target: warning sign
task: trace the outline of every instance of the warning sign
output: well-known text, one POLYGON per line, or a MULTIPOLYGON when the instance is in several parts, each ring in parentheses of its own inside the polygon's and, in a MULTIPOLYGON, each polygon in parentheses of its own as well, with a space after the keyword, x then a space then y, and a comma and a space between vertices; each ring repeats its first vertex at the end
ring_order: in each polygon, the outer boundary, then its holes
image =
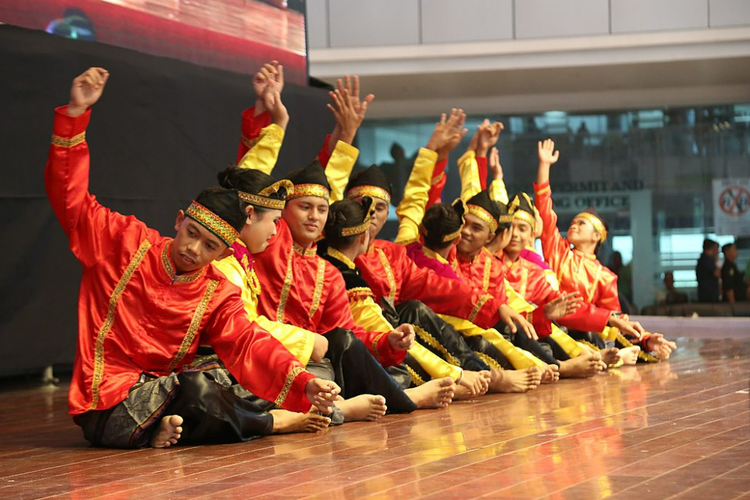
POLYGON ((713 183, 714 221, 716 235, 724 235, 743 236, 750 235, 750 179, 714 179, 713 183))

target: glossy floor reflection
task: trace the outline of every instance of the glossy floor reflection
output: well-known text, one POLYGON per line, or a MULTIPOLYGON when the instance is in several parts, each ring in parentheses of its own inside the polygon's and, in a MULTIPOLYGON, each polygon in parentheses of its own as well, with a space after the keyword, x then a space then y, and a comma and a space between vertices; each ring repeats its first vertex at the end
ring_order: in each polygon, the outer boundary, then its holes
POLYGON ((440 498, 586 499, 611 498, 663 499, 750 498, 750 325, 747 338, 719 339, 681 338, 678 352, 669 363, 622 368, 588 380, 570 380, 523 395, 494 395, 470 402, 455 403, 447 410, 388 416, 379 423, 352 423, 317 435, 275 436, 244 444, 129 451, 90 448, 66 413, 67 387, 27 389, 0 388, 0 498, 150 498, 289 498, 312 497, 331 499, 364 497, 401 498, 427 497, 440 498))

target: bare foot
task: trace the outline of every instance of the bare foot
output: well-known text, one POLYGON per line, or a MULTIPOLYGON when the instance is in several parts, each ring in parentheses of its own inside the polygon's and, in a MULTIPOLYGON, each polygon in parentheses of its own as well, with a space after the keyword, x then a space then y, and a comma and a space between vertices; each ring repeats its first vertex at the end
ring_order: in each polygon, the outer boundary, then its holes
POLYGON ((543 371, 541 377, 541 384, 548 384, 553 383, 558 381, 560 377, 559 369, 557 365, 552 364, 547 366, 543 371))
POLYGON ((485 394, 489 388, 490 375, 489 371, 482 371, 480 372, 464 370, 462 374, 461 378, 457 384, 457 390, 459 386, 467 389, 472 397, 485 394))
POLYGON ((635 365, 637 361, 640 350, 640 346, 634 346, 630 347, 619 349, 619 356, 622 360, 624 365, 635 365))
POLYGON ((450 404, 455 394, 456 387, 454 381, 448 377, 438 379, 434 379, 420 386, 404 390, 410 399, 421 409, 430 408, 445 408, 450 404))
POLYGON ((599 352, 601 356, 601 360, 605 363, 606 366, 616 365, 621 359, 620 349, 614 348, 608 348, 606 349, 601 349, 599 352))
POLYGON ((151 438, 150 445, 155 448, 166 448, 176 444, 181 436, 182 430, 183 418, 177 414, 163 417, 159 424, 157 429, 151 438))
POLYGON ((383 396, 369 395, 366 394, 357 396, 353 398, 337 401, 336 406, 341 409, 344 415, 344 421, 375 421, 382 417, 387 412, 386 400, 383 396))
POLYGON ((490 392, 508 393, 519 392, 525 392, 537 388, 541 381, 541 374, 538 367, 534 366, 523 370, 499 370, 493 369, 491 372, 493 379, 490 385, 490 392))
POLYGON ((585 378, 594 376, 606 367, 598 353, 589 351, 582 351, 579 356, 561 362, 560 369, 560 376, 566 378, 585 378))
POLYGON ((661 360, 665 360, 669 359, 671 352, 677 348, 676 343, 665 339, 662 334, 655 333, 650 337, 649 345, 654 355, 661 360))
POLYGON ((331 422, 330 418, 314 413, 298 413, 285 410, 272 410, 270 412, 273 417, 273 425, 272 434, 279 434, 305 432, 314 433, 327 429, 331 422))

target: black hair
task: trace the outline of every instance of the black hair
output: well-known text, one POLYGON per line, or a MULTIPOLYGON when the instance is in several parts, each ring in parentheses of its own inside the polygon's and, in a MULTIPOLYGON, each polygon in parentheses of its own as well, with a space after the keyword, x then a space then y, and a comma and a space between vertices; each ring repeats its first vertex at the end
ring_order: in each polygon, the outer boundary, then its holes
POLYGON ((337 201, 330 205, 328 216, 324 231, 325 239, 329 246, 337 250, 342 250, 351 246, 360 235, 344 236, 341 235, 341 230, 345 228, 356 226, 363 223, 373 202, 372 198, 365 196, 362 200, 361 204, 349 199, 345 199, 337 201))
POLYGON ((704 239, 703 246, 703 251, 710 250, 715 247, 718 247, 718 242, 711 239, 704 239))
POLYGON ((500 234, 504 231, 512 227, 512 218, 508 218, 509 220, 505 222, 501 222, 501 218, 509 215, 509 209, 508 205, 504 203, 499 201, 493 200, 497 204, 498 222, 498 226, 495 232, 496 236, 500 234))
MULTIPOLYGON (((262 190, 276 182, 273 177, 259 170, 238 168, 235 164, 230 166, 217 174, 218 183, 223 187, 257 195, 262 190)), ((270 209, 249 203, 240 200, 243 213, 246 213, 246 207, 252 205, 255 212, 260 216, 270 209)), ((286 198, 286 190, 282 187, 278 192, 268 196, 270 197, 282 200, 286 198)))
POLYGON ((736 243, 728 243, 722 246, 722 253, 726 253, 726 251, 732 247, 736 246, 736 243))
POLYGON ((242 206, 236 190, 232 189, 226 189, 222 187, 212 187, 202 190, 195 199, 195 201, 206 207, 233 227, 236 231, 241 231, 247 219, 247 216, 242 206))
POLYGON ((452 205, 441 203, 436 203, 427 209, 422 220, 422 225, 425 229, 423 237, 425 246, 434 250, 441 250, 453 244, 455 239, 447 242, 443 241, 444 237, 461 229, 463 222, 462 218, 452 205))

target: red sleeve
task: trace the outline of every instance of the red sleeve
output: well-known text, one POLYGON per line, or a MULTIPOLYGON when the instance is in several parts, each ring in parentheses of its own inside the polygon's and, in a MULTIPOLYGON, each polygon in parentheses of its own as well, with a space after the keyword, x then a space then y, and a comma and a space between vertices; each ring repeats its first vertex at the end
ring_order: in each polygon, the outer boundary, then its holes
MULTIPOLYGON (((598 285, 597 296, 595 302, 598 307, 611 311, 621 312, 621 306, 619 300, 619 294, 617 286, 618 277, 614 273, 608 272, 606 274, 607 278, 601 279, 598 285)), ((601 270, 604 274, 605 269, 601 270)))
POLYGON ((403 255, 392 256, 394 270, 399 269, 400 296, 398 301, 420 300, 438 314, 444 314, 470 320, 477 325, 483 328, 490 328, 495 326, 500 319, 499 306, 507 302, 504 287, 498 287, 494 297, 472 287, 464 282, 441 277, 430 269, 418 267, 403 251, 403 255))
POLYGON ((539 212, 543 223, 543 229, 541 237, 542 247, 545 260, 554 271, 559 272, 559 267, 563 258, 570 250, 570 245, 567 239, 562 238, 557 226, 558 218, 552 207, 551 189, 548 182, 541 186, 534 182, 535 198, 535 205, 539 212))
POLYGON ((241 139, 238 147, 237 162, 239 163, 247 152, 251 149, 260 134, 261 130, 271 124, 271 115, 266 111, 254 117, 255 111, 255 107, 251 107, 242 112, 242 126, 241 139))
POLYGON ((323 146, 318 155, 318 160, 323 167, 326 168, 332 154, 333 153, 329 151, 328 146, 331 139, 331 134, 328 134, 325 139, 323 146))
POLYGON ((584 303, 573 313, 565 316, 556 320, 559 324, 575 330, 593 332, 601 332, 607 326, 611 311, 601 308, 589 303, 584 303))
MULTIPOLYGON (((224 292, 224 299, 217 307, 209 322, 206 331, 206 339, 212 346, 229 371, 238 381, 244 387, 260 397, 291 411, 306 412, 312 407, 305 394, 306 384, 316 377, 305 371, 303 365, 277 340, 257 324, 249 321, 238 287, 230 291, 224 292)), ((218 286, 231 286, 227 281, 218 286)))
POLYGON ((45 185, 49 201, 58 220, 69 239, 70 249, 83 265, 90 266, 104 259, 120 245, 113 244, 121 240, 125 232, 139 231, 144 233, 144 238, 150 230, 134 217, 121 215, 100 205, 88 191, 90 163, 89 151, 85 138, 85 133, 91 114, 90 110, 77 117, 71 117, 66 114, 67 106, 56 108, 53 129, 53 135, 45 171, 45 185))
POLYGON ((389 332, 369 332, 355 323, 350 307, 344 279, 340 272, 335 267, 327 265, 329 291, 323 315, 319 324, 318 332, 328 332, 338 327, 350 330, 362 341, 377 360, 384 366, 400 365, 405 359, 406 351, 393 351, 387 337, 389 332))
POLYGON ((488 172, 487 161, 487 157, 483 157, 477 156, 476 159, 478 168, 478 172, 480 180, 480 184, 482 189, 483 190, 487 189, 487 182, 488 172))
POLYGON ((434 168, 431 182, 431 186, 428 192, 428 199, 425 210, 436 203, 440 203, 443 189, 445 188, 447 174, 445 172, 447 165, 447 158, 442 160, 441 160, 436 164, 434 168))

